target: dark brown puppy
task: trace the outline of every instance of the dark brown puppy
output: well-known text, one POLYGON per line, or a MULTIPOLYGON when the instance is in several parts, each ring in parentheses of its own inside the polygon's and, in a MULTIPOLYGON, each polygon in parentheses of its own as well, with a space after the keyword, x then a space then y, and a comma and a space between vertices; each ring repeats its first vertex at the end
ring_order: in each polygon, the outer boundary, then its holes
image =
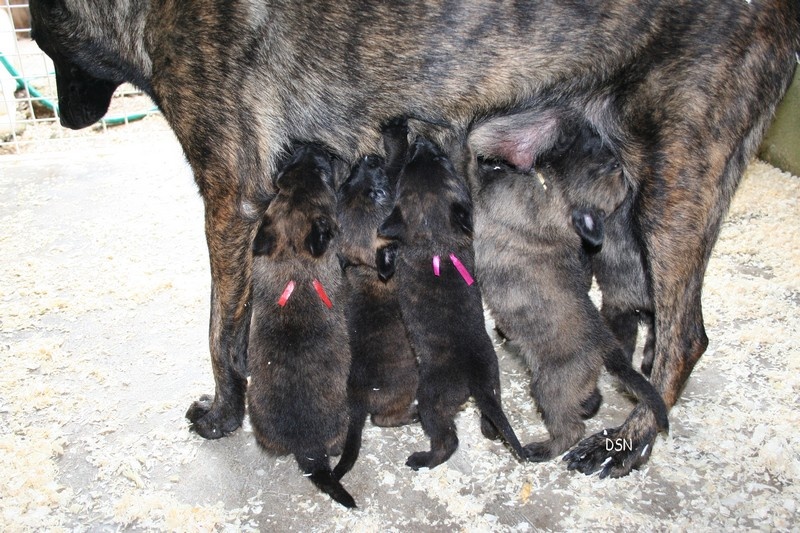
POLYGON ((351 392, 364 397, 364 405, 374 424, 386 427, 408 424, 416 419, 415 399, 418 373, 416 359, 406 336, 396 292, 396 282, 392 280, 381 281, 374 262, 377 248, 377 229, 392 210, 394 199, 394 184, 387 178, 382 157, 368 156, 357 165, 338 193, 338 214, 342 237, 340 257, 349 286, 349 296, 346 308, 352 359, 349 386, 351 392))
MULTIPOLYGON (((262 214, 252 204, 261 195, 272 195, 271 176, 282 145, 289 139, 319 141, 350 163, 379 149, 380 125, 393 116, 412 116, 452 124, 465 133, 474 120, 536 108, 544 115, 564 105, 582 114, 614 149, 635 189, 633 213, 648 267, 657 333, 652 381, 671 407, 708 343, 702 321, 701 288, 707 262, 731 197, 794 73, 800 36, 797 0, 726 1, 722 0, 614 0, 578 3, 568 0, 491 3, 480 0, 407 2, 368 0, 245 2, 238 0, 81 1, 30 0, 35 41, 55 62, 61 124, 73 128, 86 127, 104 115, 116 87, 125 80, 144 90, 158 104, 183 147, 206 205, 206 229, 212 280, 209 341, 216 395, 194 403, 186 413, 195 431, 206 438, 219 438, 239 427, 244 415, 252 258, 249 246, 262 214)), ((587 451, 579 468, 588 473, 602 466, 615 477, 647 462, 656 434, 656 423, 647 409, 635 409, 619 434, 634 443, 634 450, 607 451, 601 438, 587 451)), ((548 137, 507 135, 507 145, 527 144, 535 152, 548 137)))
MULTIPOLYGON (((412 453, 406 464, 414 469, 435 467, 448 459, 457 448, 458 442, 454 420, 457 411, 472 395, 481 413, 481 429, 490 439, 501 435, 517 457, 522 458, 522 448, 501 407, 498 363, 492 343, 485 329, 481 294, 468 273, 474 271, 474 253, 472 247, 472 205, 466 180, 443 151, 427 139, 420 137, 411 146, 399 176, 395 208, 377 232, 384 244, 378 250, 376 261, 382 279, 396 279, 401 311, 411 343, 419 360, 418 408, 422 427, 431 440, 431 451, 412 453)), ((386 133, 402 144, 407 134, 405 128, 397 127, 386 133)), ((458 150, 466 155, 468 148, 459 146, 458 150)))
POLYGON ((654 413, 660 429, 667 429, 667 409, 658 393, 646 379, 634 371, 588 295, 592 276, 588 250, 601 246, 603 234, 602 215, 597 209, 570 205, 557 185, 552 183, 546 189, 533 174, 517 172, 503 164, 483 164, 480 169, 478 182, 472 187, 475 204, 475 245, 478 274, 485 301, 503 332, 518 346, 532 372, 531 391, 550 435, 549 440, 527 444, 525 448, 527 459, 534 461, 545 461, 565 452, 583 436, 585 427, 581 420, 599 397, 597 381, 603 365, 654 413), (498 205, 507 205, 506 216, 498 217, 498 205))
POLYGON ((640 240, 637 236, 633 210, 634 194, 625 178, 619 161, 610 148, 588 124, 577 122, 564 131, 553 149, 538 157, 536 168, 546 181, 556 183, 570 205, 592 207, 605 211, 603 247, 591 257, 592 271, 602 292, 601 314, 619 341, 627 358, 631 362, 635 348, 639 322, 647 328, 641 367, 644 374, 649 376, 652 369, 655 345, 652 298, 650 294, 640 240))
POLYGON ((344 311, 344 286, 337 257, 336 203, 332 164, 326 152, 313 144, 298 147, 276 179, 277 195, 271 200, 254 241, 253 308, 249 347, 250 385, 247 392, 249 416, 258 443, 267 451, 278 454, 292 453, 301 469, 316 486, 346 507, 355 507, 354 500, 333 475, 328 454, 343 447, 348 424, 346 391, 350 357, 344 311))
MULTIPOLYGON (((397 296, 396 280, 379 280, 375 262, 377 243, 377 229, 393 208, 396 174, 387 176, 383 158, 372 155, 364 158, 353 170, 338 192, 338 215, 342 236, 340 258, 349 287, 349 295, 346 310, 352 360, 348 384, 348 400, 351 418, 347 441, 341 458, 334 471, 335 477, 340 478, 351 469, 358 456, 363 428, 368 414, 375 425, 387 427, 404 425, 419 420, 415 403, 418 378, 417 359, 408 341, 397 296)), ((393 147, 387 146, 388 153, 393 147)))

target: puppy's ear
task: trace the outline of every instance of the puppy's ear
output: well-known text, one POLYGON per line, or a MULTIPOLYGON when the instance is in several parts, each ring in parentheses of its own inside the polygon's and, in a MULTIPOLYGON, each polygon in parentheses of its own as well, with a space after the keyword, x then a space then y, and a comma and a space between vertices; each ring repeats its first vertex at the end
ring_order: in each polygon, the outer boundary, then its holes
POLYGON ((314 257, 321 257, 327 250, 329 244, 334 235, 334 225, 330 219, 326 217, 318 217, 312 223, 311 229, 305 240, 306 246, 310 253, 314 257))
POLYGON ((376 265, 379 279, 384 282, 386 282, 393 277, 395 272, 399 246, 395 241, 378 249, 376 253, 376 265))
POLYGON ((469 205, 462 202, 454 202, 451 206, 451 222, 455 229, 463 231, 467 236, 472 236, 473 230, 473 226, 472 207, 469 205))
POLYGON ((573 226, 576 232, 581 238, 585 247, 592 252, 597 252, 602 245, 604 238, 604 225, 603 220, 605 213, 601 210, 590 208, 575 208, 572 213, 572 220, 573 226))
POLYGON ((252 249, 254 256, 269 256, 274 252, 276 245, 277 237, 272 229, 270 220, 268 217, 264 217, 257 231, 253 244, 253 249, 252 249))
POLYGON ((406 229, 406 225, 399 206, 395 206, 391 213, 384 221, 378 229, 377 233, 379 238, 381 238, 393 241, 402 240, 404 237, 406 229))

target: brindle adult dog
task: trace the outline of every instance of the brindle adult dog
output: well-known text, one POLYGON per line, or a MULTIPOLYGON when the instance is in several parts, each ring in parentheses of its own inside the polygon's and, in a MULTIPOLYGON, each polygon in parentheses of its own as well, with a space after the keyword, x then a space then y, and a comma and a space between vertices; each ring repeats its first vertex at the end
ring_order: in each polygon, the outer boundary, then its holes
MULTIPOLYGON (((701 312, 701 288, 706 265, 729 202, 794 72, 800 37, 797 0, 675 0, 614 0, 584 3, 530 0, 493 5, 480 0, 399 2, 376 0, 301 1, 213 0, 30 0, 34 38, 55 63, 62 125, 83 128, 101 118, 116 86, 127 80, 145 91, 158 104, 182 145, 205 203, 212 281, 210 347, 216 388, 213 402, 198 402, 187 412, 196 432, 215 439, 238 428, 243 418, 252 257, 249 246, 260 217, 251 200, 272 190, 270 177, 282 145, 290 138, 322 142, 351 163, 380 146, 379 124, 394 116, 413 116, 466 129, 475 118, 516 112, 535 105, 547 115, 548 105, 568 106, 585 117, 618 155, 634 190, 634 221, 650 274, 657 339, 652 381, 671 407, 707 344, 701 312)), ((578 468, 587 473, 602 467, 616 477, 647 461, 656 434, 653 416, 638 408, 619 430, 619 437, 632 439, 634 451, 606 451, 601 441, 590 448, 578 468)), ((549 139, 534 135, 520 139, 533 146, 549 139)))

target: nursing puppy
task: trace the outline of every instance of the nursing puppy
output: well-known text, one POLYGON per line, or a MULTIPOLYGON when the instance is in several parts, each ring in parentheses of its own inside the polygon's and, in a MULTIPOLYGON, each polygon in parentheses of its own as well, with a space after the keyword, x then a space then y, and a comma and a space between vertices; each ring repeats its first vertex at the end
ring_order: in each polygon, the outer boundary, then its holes
POLYGON ((634 194, 626 180, 619 161, 605 141, 586 122, 574 121, 570 127, 562 132, 554 148, 537 158, 536 169, 546 182, 552 182, 559 188, 570 205, 596 208, 605 212, 603 245, 598 252, 591 255, 592 272, 602 292, 601 314, 619 342, 628 360, 632 361, 640 322, 647 330, 641 366, 643 373, 649 376, 652 370, 655 342, 652 299, 650 294, 642 249, 635 232, 635 222, 632 215, 634 194))
POLYGON ((378 227, 393 209, 395 175, 387 176, 383 158, 372 155, 361 160, 338 190, 338 216, 341 232, 340 259, 349 288, 346 311, 352 361, 348 383, 348 401, 350 408, 350 426, 346 445, 341 458, 334 472, 339 479, 355 464, 360 448, 362 431, 368 414, 375 425, 386 427, 405 425, 418 420, 415 402, 418 378, 417 360, 408 340, 403 322, 394 279, 383 281, 379 279, 375 263, 378 227))
POLYGON ((476 206, 475 243, 477 271, 485 300, 502 331, 517 345, 531 370, 531 392, 550 435, 550 439, 525 445, 526 458, 533 461, 545 461, 565 452, 583 436, 585 428, 582 418, 592 414, 598 403, 597 381, 603 365, 654 413, 660 430, 667 430, 667 409, 659 394, 647 380, 634 371, 588 295, 592 277, 589 254, 603 243, 603 214, 596 208, 571 206, 555 183, 545 188, 533 174, 518 172, 503 164, 482 164, 472 192, 476 206), (506 208, 501 217, 499 206, 506 208))
MULTIPOLYGON (((431 440, 431 451, 413 453, 405 463, 413 469, 432 468, 447 460, 456 450, 458 443, 454 418, 461 406, 472 396, 481 412, 481 430, 489 438, 502 436, 518 458, 523 458, 522 448, 501 407, 498 363, 492 343, 485 329, 481 296, 469 273, 474 271, 474 255, 472 247, 472 205, 466 181, 443 151, 426 138, 418 138, 410 148, 399 176, 395 207, 377 232, 382 245, 378 250, 376 260, 381 279, 396 279, 401 310, 411 343, 419 360, 418 408, 422 427, 431 440)), ((407 134, 405 128, 397 126, 386 134, 403 144, 407 134)), ((460 145, 448 153, 463 158, 470 156, 468 148, 460 145)))
POLYGON ((250 378, 247 399, 250 419, 257 442, 267 451, 276 454, 293 454, 300 468, 318 488, 346 507, 355 507, 354 499, 332 475, 328 454, 343 447, 348 424, 346 390, 350 358, 344 312, 345 293, 337 253, 336 203, 331 160, 325 151, 315 145, 303 145, 296 149, 276 179, 277 194, 270 202, 254 240, 253 309, 248 355, 250 378))

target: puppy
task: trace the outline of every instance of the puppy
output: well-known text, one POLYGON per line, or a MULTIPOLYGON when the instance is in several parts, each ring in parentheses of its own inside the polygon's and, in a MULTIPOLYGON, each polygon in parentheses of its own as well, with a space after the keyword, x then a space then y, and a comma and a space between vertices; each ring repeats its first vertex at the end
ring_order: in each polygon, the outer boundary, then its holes
POLYGON ((276 179, 277 194, 270 202, 254 240, 253 307, 248 356, 250 379, 247 395, 250 420, 258 443, 270 453, 293 454, 300 468, 318 488, 346 507, 355 507, 354 500, 333 475, 329 463, 329 453, 343 447, 348 423, 346 391, 350 357, 344 312, 345 302, 344 286, 337 257, 336 201, 331 159, 323 149, 311 144, 298 147, 276 179))
POLYGON ((667 428, 667 409, 659 394, 646 379, 634 371, 588 295, 591 282, 590 252, 602 245, 603 233, 602 213, 595 208, 569 205, 562 192, 554 183, 545 188, 533 174, 518 172, 505 164, 482 164, 473 188, 476 207, 475 234, 476 262, 481 286, 487 303, 501 329, 519 348, 532 372, 531 391, 550 435, 548 440, 525 445, 526 458, 533 461, 545 461, 565 452, 583 436, 585 427, 582 418, 591 415, 599 404, 598 377, 603 365, 653 411, 660 429, 667 428), (506 207, 501 217, 499 206, 506 207))
MULTIPOLYGON (((474 255, 472 247, 472 205, 467 184, 445 152, 428 140, 420 136, 410 148, 399 175, 395 208, 377 231, 382 244, 375 259, 381 279, 396 279, 401 311, 413 348, 419 360, 418 406, 422 427, 431 440, 431 451, 413 453, 405 463, 413 469, 432 468, 447 460, 457 448, 458 442, 454 418, 461 405, 472 395, 481 413, 481 429, 488 438, 502 436, 518 458, 523 458, 522 448, 501 407, 498 363, 492 343, 485 329, 481 295, 470 274, 474 269, 474 255)), ((385 132, 401 145, 407 141, 407 131, 401 124, 385 132)), ((460 145, 449 153, 466 159, 468 148, 460 145)), ((389 167, 395 167, 396 162, 390 160, 389 167)))
POLYGON ((349 288, 346 310, 352 360, 348 384, 348 400, 350 407, 350 426, 344 451, 334 473, 339 478, 351 469, 359 453, 362 431, 368 414, 375 425, 389 427, 412 423, 418 420, 415 402, 418 377, 417 361, 407 338, 396 290, 396 280, 380 280, 376 269, 377 229, 393 208, 395 174, 387 176, 383 158, 372 155, 361 160, 338 190, 338 215, 341 232, 340 259, 349 288))
POLYGON ((647 330, 641 366, 642 372, 649 376, 652 369, 655 344, 653 305, 647 281, 642 249, 635 232, 634 195, 625 179, 619 160, 604 141, 588 124, 577 122, 563 132, 554 148, 538 157, 536 167, 546 182, 551 182, 561 189, 569 205, 591 207, 604 211, 604 242, 599 251, 591 256, 592 271, 602 292, 601 314, 619 342, 628 360, 632 361, 640 322, 647 330))

